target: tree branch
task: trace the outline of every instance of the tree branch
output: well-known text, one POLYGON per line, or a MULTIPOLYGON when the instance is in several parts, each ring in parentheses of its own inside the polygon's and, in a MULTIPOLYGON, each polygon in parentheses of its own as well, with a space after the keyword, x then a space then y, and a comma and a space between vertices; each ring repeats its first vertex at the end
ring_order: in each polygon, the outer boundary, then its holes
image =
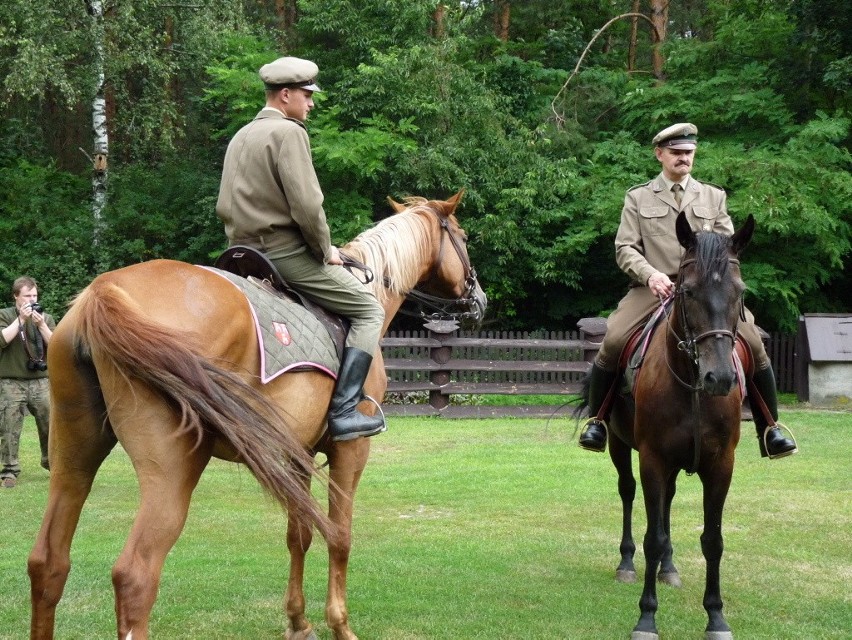
POLYGON ((603 25, 591 39, 584 49, 573 71, 557 93, 552 102, 551 107, 557 122, 557 126, 561 126, 565 119, 563 115, 557 111, 556 104, 560 97, 566 90, 570 82, 578 73, 582 62, 596 40, 614 23, 619 20, 627 18, 640 18, 648 22, 653 30, 657 43, 660 43, 660 35, 652 20, 647 16, 641 13, 630 12, 616 16, 603 25))

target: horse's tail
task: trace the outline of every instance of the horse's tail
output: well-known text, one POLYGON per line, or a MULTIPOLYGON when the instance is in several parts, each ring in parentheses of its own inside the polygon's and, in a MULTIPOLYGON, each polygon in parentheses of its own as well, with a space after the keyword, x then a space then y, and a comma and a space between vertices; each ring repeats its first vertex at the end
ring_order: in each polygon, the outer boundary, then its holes
POLYGON ((89 285, 74 301, 73 315, 77 321, 76 349, 83 359, 106 359, 123 375, 144 383, 175 407, 181 417, 179 433, 189 433, 199 444, 206 430, 215 433, 228 441, 265 489, 287 509, 306 518, 326 537, 335 533, 334 526, 314 499, 304 478, 319 475, 312 458, 288 428, 281 428, 283 418, 262 394, 237 375, 218 366, 188 347, 189 337, 148 319, 125 291, 107 279, 99 278, 89 285))
POLYGON ((581 391, 575 407, 572 413, 573 417, 579 422, 580 418, 582 418, 588 407, 591 377, 591 373, 590 371, 583 375, 581 382, 581 391))

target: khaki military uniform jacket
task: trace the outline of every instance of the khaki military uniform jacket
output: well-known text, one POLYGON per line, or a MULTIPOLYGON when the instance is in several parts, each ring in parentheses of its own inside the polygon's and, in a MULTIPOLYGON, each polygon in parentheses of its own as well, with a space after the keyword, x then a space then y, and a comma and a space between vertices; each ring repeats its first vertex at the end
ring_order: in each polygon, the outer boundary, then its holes
POLYGON ((263 108, 253 121, 245 126, 234 136, 226 151, 216 213, 223 222, 230 245, 247 245, 265 252, 275 249, 289 251, 306 246, 318 260, 327 263, 331 256, 330 233, 322 203, 324 198, 315 173, 307 131, 301 122, 287 117, 277 109, 263 108))
POLYGON ((666 274, 674 281, 683 251, 677 239, 675 228, 675 221, 679 211, 684 211, 692 229, 696 231, 712 231, 732 236, 734 229, 726 207, 726 194, 720 187, 700 182, 689 176, 679 207, 662 174, 647 183, 630 189, 626 195, 619 228, 615 240, 616 260, 619 267, 637 284, 646 285, 648 279, 654 272, 659 271, 666 274))

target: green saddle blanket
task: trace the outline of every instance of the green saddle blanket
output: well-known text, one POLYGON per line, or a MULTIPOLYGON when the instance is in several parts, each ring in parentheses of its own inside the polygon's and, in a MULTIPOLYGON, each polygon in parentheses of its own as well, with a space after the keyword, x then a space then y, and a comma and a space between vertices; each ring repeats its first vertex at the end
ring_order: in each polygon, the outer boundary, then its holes
POLYGON ((217 268, 203 267, 228 280, 246 296, 253 317, 260 356, 260 378, 264 384, 286 372, 308 368, 318 369, 335 378, 340 365, 336 347, 327 328, 307 309, 294 301, 272 294, 256 282, 217 268))

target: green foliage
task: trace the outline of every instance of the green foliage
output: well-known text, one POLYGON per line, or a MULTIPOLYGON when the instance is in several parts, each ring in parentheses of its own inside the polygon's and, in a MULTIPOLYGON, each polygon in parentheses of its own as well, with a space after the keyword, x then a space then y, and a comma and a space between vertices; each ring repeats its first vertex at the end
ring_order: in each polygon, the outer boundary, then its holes
POLYGON ((808 301, 808 312, 843 311, 843 300, 837 297, 828 305, 818 293, 841 274, 852 250, 852 218, 848 204, 852 198, 852 158, 847 150, 835 145, 848 136, 850 123, 848 118, 829 118, 823 114, 803 128, 779 150, 759 148, 747 150, 737 146, 713 145, 707 149, 708 167, 727 187, 730 195, 729 208, 736 220, 741 222, 749 212, 756 217, 757 230, 744 262, 744 273, 757 317, 775 318, 780 328, 793 332, 802 301, 808 301))
POLYGON ((4 239, 2 256, 0 256, 0 284, 5 302, 11 304, 11 282, 20 275, 29 275, 39 281, 39 297, 45 308, 58 320, 64 313, 66 302, 89 282, 94 260, 92 245, 92 221, 91 212, 85 202, 91 187, 87 180, 59 171, 51 164, 35 165, 24 159, 8 166, 0 167, 0 200, 3 204, 3 214, 0 218, 0 236, 4 239))
POLYGON ((435 3, 430 0, 302 0, 299 4, 300 14, 297 30, 307 46, 310 55, 303 56, 316 60, 320 67, 323 82, 335 84, 361 63, 368 60, 374 51, 404 50, 428 40, 435 3))
POLYGON ((200 163, 175 160, 171 163, 152 168, 129 164, 123 171, 113 173, 110 188, 111 197, 105 216, 106 228, 100 238, 103 249, 98 258, 104 269, 110 269, 157 258, 166 258, 201 264, 210 264, 211 256, 218 255, 227 245, 220 222, 215 214, 215 196, 218 190, 219 173, 200 163))
POLYGON ((270 41, 250 35, 235 35, 226 39, 219 57, 214 56, 204 70, 210 78, 203 90, 202 104, 208 109, 214 137, 229 139, 243 126, 254 118, 265 101, 264 86, 258 75, 259 68, 277 57, 274 46, 270 41))
POLYGON ((295 27, 286 22, 283 3, 228 0, 181 5, 149 0, 108 4, 102 25, 96 24, 80 2, 10 0, 0 6, 0 159, 10 196, 1 228, 12 235, 37 226, 49 193, 74 222, 44 228, 47 247, 37 254, 63 256, 58 267, 19 254, 2 275, 8 280, 21 264, 41 274, 62 270, 62 281, 45 288, 67 294, 100 269, 161 256, 203 263, 224 246, 224 234, 213 212, 224 146, 236 130, 254 117, 264 100, 257 68, 281 54, 316 59, 323 89, 308 125, 333 239, 340 244, 389 212, 384 198, 417 195, 444 198, 464 187, 466 194, 458 216, 471 235, 470 253, 492 303, 488 321, 505 329, 571 328, 579 317, 608 313, 620 297, 627 278, 615 267, 612 243, 625 190, 660 171, 648 142, 661 127, 684 119, 698 124, 701 141, 694 175, 727 188, 735 222, 754 212, 759 229, 743 263, 750 286, 749 303, 766 329, 790 328, 801 312, 850 310, 849 140, 850 14, 841 0, 805 0, 783 4, 768 0, 704 0, 669 4, 669 34, 664 47, 665 81, 658 84, 648 76, 652 50, 647 23, 638 21, 636 66, 626 72, 631 21, 618 21, 596 40, 553 111, 550 106, 598 28, 628 5, 616 7, 608 0, 511 2, 508 41, 496 37, 496 1, 446 4, 440 38, 434 22, 435 3, 424 0, 300 0, 295 27), (90 149, 91 102, 97 73, 97 44, 103 45, 110 122, 110 184, 97 257, 92 253, 89 170, 79 149, 90 149))

